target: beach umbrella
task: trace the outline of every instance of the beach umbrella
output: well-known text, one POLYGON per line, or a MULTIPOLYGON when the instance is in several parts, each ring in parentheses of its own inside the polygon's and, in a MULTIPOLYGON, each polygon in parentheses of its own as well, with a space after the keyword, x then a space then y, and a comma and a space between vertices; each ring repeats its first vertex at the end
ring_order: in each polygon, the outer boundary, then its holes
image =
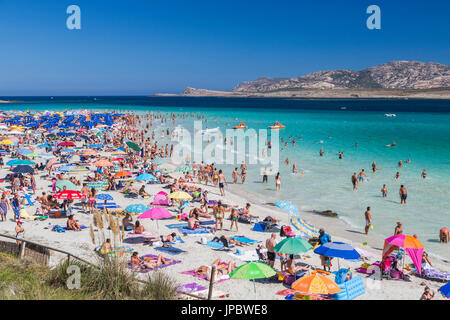
MULTIPOLYGON (((92 150, 86 150, 82 152, 84 156, 85 155, 93 155, 98 154, 98 151, 92 150)), ((99 160, 102 161, 104 160, 99 160)))
POLYGON ((62 167, 57 170, 57 171, 64 172, 68 172, 72 170, 74 168, 73 165, 69 164, 71 165, 67 165, 62 167))
POLYGON ((311 249, 312 249, 312 247, 310 243, 300 238, 286 238, 280 242, 275 246, 273 250, 276 252, 280 253, 293 254, 298 254, 306 252, 311 249))
POLYGON ((85 198, 85 194, 84 196, 81 192, 72 190, 65 190, 59 192, 54 195, 57 199, 80 199, 85 198))
POLYGON ((19 149, 18 151, 20 154, 24 154, 24 155, 33 153, 33 151, 27 148, 21 148, 23 149, 19 149))
POLYGON ((56 184, 56 188, 63 190, 64 187, 66 187, 66 190, 76 190, 77 188, 77 186, 70 181, 68 180, 57 180, 55 186, 56 184))
POLYGON ((348 244, 341 242, 329 242, 317 247, 314 251, 314 253, 325 256, 329 257, 333 257, 346 259, 351 260, 359 259, 360 255, 353 247, 348 244))
POLYGON ((35 165, 36 163, 32 161, 28 160, 14 159, 7 162, 6 165, 10 166, 25 165, 35 165))
POLYGON ((139 217, 138 215, 138 219, 145 219, 147 218, 156 220, 161 219, 171 218, 173 216, 172 215, 167 209, 160 207, 155 207, 143 212, 139 217))
POLYGON ((89 147, 92 148, 101 149, 103 146, 104 145, 98 144, 93 144, 89 147))
POLYGON ((5 139, 1 141, 0 144, 1 144, 12 145, 10 146, 14 145, 14 142, 9 139, 5 139))
POLYGON ((41 149, 50 148, 52 147, 48 144, 41 144, 36 147, 38 148, 43 148, 41 149))
POLYGON ((193 198, 189 194, 183 191, 176 191, 178 192, 174 192, 168 195, 167 198, 179 200, 190 200, 193 198))
POLYGON ((293 283, 291 287, 293 289, 304 293, 313 294, 335 294, 341 292, 341 290, 337 284, 331 279, 317 273, 308 276, 304 276, 293 283))
POLYGON ((124 151, 120 150, 117 150, 111 153, 113 155, 124 155, 128 154, 124 151))
POLYGON ((119 158, 115 158, 110 161, 124 161, 125 159, 120 157, 119 158))
POLYGON ((96 161, 94 164, 95 166, 100 167, 111 167, 115 165, 110 162, 110 161, 104 159, 102 160, 96 161))
POLYGON ((62 152, 75 153, 75 150, 70 148, 66 148, 62 150, 60 151, 62 152))
POLYGON ((131 172, 125 171, 119 171, 121 172, 117 172, 114 176, 114 178, 120 178, 127 177, 132 175, 131 172))
POLYGON ((444 298, 450 299, 450 282, 447 283, 447 284, 439 288, 438 291, 439 292, 443 295, 444 298))
POLYGON ((137 144, 131 141, 127 141, 126 144, 132 149, 136 151, 140 151, 141 149, 137 144))
POLYGON ((28 154, 27 157, 30 157, 35 158, 33 157, 38 157, 38 154, 34 153, 30 154, 28 154))
POLYGON ((108 200, 114 200, 112 196, 108 194, 100 194, 96 196, 96 199, 107 201, 108 200))
MULTIPOLYGON (((242 279, 251 280, 267 278, 274 276, 276 273, 274 269, 264 263, 258 262, 249 262, 238 267, 229 274, 230 279, 242 279)), ((256 288, 255 283, 253 280, 255 296, 256 298, 256 288)))
POLYGON ((132 213, 139 214, 143 213, 146 211, 150 210, 150 208, 142 204, 134 204, 127 206, 125 209, 125 211, 132 213))
POLYGON ((421 275, 422 270, 422 260, 424 248, 421 242, 416 238, 409 235, 402 234, 398 235, 395 235, 385 239, 383 251, 382 256, 383 259, 387 256, 393 251, 399 248, 399 247, 404 248, 407 253, 410 257, 418 271, 419 275, 421 275))
POLYGON ((68 147, 74 147, 77 145, 73 142, 69 141, 65 141, 63 142, 62 142, 58 144, 59 146, 68 147))
POLYGON ((148 173, 144 173, 135 178, 136 181, 146 181, 150 180, 151 181, 155 181, 157 178, 153 175, 148 173))
POLYGON ((23 173, 21 174, 30 173, 34 173, 34 169, 28 165, 19 165, 12 169, 12 172, 17 173, 23 173))
POLYGON ((278 201, 274 203, 277 207, 290 214, 297 216, 301 215, 300 214, 297 208, 292 202, 288 201, 278 201))
POLYGON ((338 267, 340 270, 339 258, 350 260, 355 260, 361 257, 358 251, 356 251, 353 247, 348 244, 341 242, 329 242, 317 247, 314 251, 314 253, 324 256, 329 257, 333 257, 338 258, 338 267))

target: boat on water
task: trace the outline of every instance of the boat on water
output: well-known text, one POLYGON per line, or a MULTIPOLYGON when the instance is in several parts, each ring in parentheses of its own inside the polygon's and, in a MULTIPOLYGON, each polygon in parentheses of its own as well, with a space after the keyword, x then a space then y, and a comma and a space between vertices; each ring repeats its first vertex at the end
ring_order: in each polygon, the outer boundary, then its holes
POLYGON ((383 116, 388 117, 396 117, 396 114, 391 113, 387 113, 383 116))
POLYGON ((269 129, 283 129, 286 127, 280 123, 281 122, 276 121, 273 126, 269 126, 269 129))
POLYGON ((241 123, 233 127, 233 129, 245 129, 249 128, 243 123, 241 123))

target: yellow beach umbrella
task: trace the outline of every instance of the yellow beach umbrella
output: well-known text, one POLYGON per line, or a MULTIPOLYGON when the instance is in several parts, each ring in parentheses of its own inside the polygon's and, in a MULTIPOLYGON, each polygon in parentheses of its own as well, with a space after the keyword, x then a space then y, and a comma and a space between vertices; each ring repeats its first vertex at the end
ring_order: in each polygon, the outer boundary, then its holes
POLYGON ((179 191, 172 193, 167 196, 167 197, 171 199, 182 200, 190 200, 193 198, 187 193, 182 191, 179 191))
POLYGON ((14 141, 13 143, 12 141, 8 139, 3 139, 5 140, 0 141, 0 144, 14 145, 14 141))
POLYGON ((121 150, 116 151, 111 153, 113 155, 123 155, 127 154, 127 153, 121 150))

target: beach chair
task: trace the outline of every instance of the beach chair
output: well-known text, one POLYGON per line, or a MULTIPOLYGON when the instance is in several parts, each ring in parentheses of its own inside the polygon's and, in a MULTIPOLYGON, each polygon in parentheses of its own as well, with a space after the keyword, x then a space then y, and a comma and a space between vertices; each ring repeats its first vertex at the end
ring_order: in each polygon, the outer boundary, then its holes
POLYGON ((29 206, 32 206, 36 203, 32 201, 31 198, 30 194, 25 194, 25 198, 27 202, 28 207, 29 206))

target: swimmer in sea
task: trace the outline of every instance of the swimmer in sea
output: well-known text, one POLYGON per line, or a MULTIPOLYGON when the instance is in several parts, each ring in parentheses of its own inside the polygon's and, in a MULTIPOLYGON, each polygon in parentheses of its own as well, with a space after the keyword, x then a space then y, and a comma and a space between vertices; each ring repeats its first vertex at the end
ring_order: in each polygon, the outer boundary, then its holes
POLYGON ((395 176, 395 180, 396 178, 398 180, 400 176, 400 174, 398 171, 395 176))
POLYGON ((293 172, 294 173, 296 173, 294 174, 298 173, 298 171, 296 167, 296 163, 294 161, 293 166, 293 170, 292 168, 293 172))
POLYGON ((424 168, 421 175, 424 180, 427 176, 427 173, 425 169, 424 168))
POLYGON ((402 167, 403 166, 403 162, 400 160, 398 163, 398 167, 402 167))
POLYGON ((338 152, 339 159, 342 159, 343 157, 343 152, 338 152))
POLYGON ((351 178, 352 183, 353 187, 353 190, 357 190, 358 179, 357 178, 356 172, 355 171, 351 178))
POLYGON ((324 152, 322 148, 319 153, 320 156, 323 156, 324 152))
POLYGON ((376 171, 376 164, 375 160, 372 164, 372 169, 375 174, 376 171))

